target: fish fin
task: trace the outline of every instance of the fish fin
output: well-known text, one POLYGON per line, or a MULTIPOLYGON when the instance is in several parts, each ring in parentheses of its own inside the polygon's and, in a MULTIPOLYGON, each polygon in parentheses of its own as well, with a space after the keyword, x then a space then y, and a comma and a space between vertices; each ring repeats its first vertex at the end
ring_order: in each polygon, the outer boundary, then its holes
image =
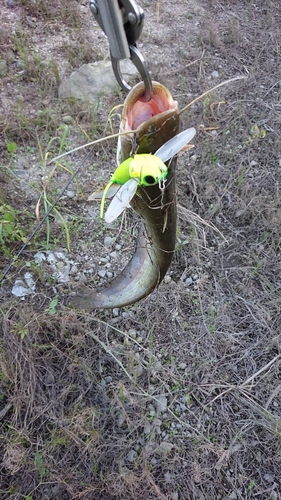
POLYGON ((168 141, 155 152, 154 154, 164 162, 168 161, 168 160, 174 156, 180 151, 192 140, 196 133, 195 128, 191 128, 187 129, 180 133, 168 141))
MULTIPOLYGON (((106 193, 105 199, 111 199, 117 192, 120 189, 121 185, 122 184, 112 184, 108 189, 106 193)), ((103 187, 99 189, 93 193, 88 197, 87 201, 91 201, 98 200, 102 199, 106 186, 103 186, 103 187)))
POLYGON ((124 209, 128 207, 137 190, 140 180, 141 179, 136 178, 132 178, 127 181, 119 190, 111 202, 105 214, 104 218, 107 223, 113 222, 124 210, 124 209))

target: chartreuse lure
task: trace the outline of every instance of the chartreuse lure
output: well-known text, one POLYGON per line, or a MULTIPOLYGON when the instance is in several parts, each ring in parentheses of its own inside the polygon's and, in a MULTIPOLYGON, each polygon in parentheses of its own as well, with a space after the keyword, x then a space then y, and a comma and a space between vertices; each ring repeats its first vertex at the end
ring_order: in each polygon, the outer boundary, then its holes
MULTIPOLYGON (((118 190, 110 204, 105 214, 104 218, 106 222, 113 222, 130 204, 130 202, 134 197, 139 186, 151 186, 157 184, 163 189, 165 180, 168 174, 168 167, 164 164, 178 153, 188 143, 192 140, 196 133, 195 128, 189 128, 174 137, 158 149, 154 155, 148 154, 137 154, 127 159, 118 166, 104 190, 101 201, 100 215, 103 217, 105 199, 111 187, 115 184, 118 190)), ((89 199, 96 198, 93 194, 89 199)))

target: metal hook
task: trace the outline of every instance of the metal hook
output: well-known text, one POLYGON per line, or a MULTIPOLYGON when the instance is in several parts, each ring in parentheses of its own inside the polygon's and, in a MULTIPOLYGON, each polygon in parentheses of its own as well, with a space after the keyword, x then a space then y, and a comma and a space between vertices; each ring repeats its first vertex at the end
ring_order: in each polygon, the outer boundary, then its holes
MULTIPOLYGON (((131 45, 129 46, 130 52, 130 58, 132 62, 135 66, 139 72, 144 83, 145 88, 144 97, 145 101, 149 101, 151 99, 153 92, 152 81, 145 61, 143 57, 139 51, 135 46, 131 45)), ((111 56, 112 65, 113 71, 115 75, 117 81, 123 90, 131 90, 131 87, 127 83, 123 77, 120 70, 120 60, 116 59, 111 56)))

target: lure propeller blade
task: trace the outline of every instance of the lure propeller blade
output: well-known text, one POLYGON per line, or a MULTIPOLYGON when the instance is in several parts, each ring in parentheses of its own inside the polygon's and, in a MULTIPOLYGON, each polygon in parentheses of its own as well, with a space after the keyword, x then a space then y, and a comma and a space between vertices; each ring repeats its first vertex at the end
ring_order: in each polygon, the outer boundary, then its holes
POLYGON ((177 135, 168 141, 155 152, 157 153, 153 153, 164 162, 168 161, 168 160, 174 156, 188 143, 192 140, 196 133, 195 128, 191 128, 187 129, 177 135))
POLYGON ((135 195, 140 181, 140 179, 136 178, 132 178, 127 181, 119 190, 111 202, 105 214, 104 218, 107 223, 109 223, 113 221, 129 206, 130 202, 135 195))

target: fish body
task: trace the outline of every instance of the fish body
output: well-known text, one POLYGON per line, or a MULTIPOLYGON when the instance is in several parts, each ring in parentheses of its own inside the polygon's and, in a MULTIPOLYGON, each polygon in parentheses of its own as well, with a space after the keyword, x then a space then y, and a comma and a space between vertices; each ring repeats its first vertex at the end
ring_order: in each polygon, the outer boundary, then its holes
MULTIPOLYGON (((134 210, 139 213, 143 222, 140 228, 135 252, 130 261, 118 277, 105 288, 99 289, 91 289, 84 285, 80 286, 71 302, 74 307, 85 309, 104 308, 115 308, 135 303, 150 294, 159 284, 164 277, 170 265, 174 253, 176 237, 176 221, 177 215, 175 174, 176 156, 166 164, 165 188, 161 190, 158 183, 151 185, 138 184, 136 196, 129 202, 134 210)), ((164 144, 179 133, 179 118, 177 102, 173 100, 169 91, 161 84, 153 81, 153 93, 151 101, 147 102, 143 100, 144 85, 140 82, 132 89, 125 100, 120 128, 120 132, 128 132, 125 136, 118 136, 117 162, 120 167, 124 162, 129 169, 132 162, 130 156, 133 140, 137 145, 137 156, 143 154, 153 154, 164 144), (134 136, 131 130, 137 130, 134 136)), ((121 172, 122 184, 129 171, 121 172)), ((116 178, 119 166, 115 172, 116 178)))

